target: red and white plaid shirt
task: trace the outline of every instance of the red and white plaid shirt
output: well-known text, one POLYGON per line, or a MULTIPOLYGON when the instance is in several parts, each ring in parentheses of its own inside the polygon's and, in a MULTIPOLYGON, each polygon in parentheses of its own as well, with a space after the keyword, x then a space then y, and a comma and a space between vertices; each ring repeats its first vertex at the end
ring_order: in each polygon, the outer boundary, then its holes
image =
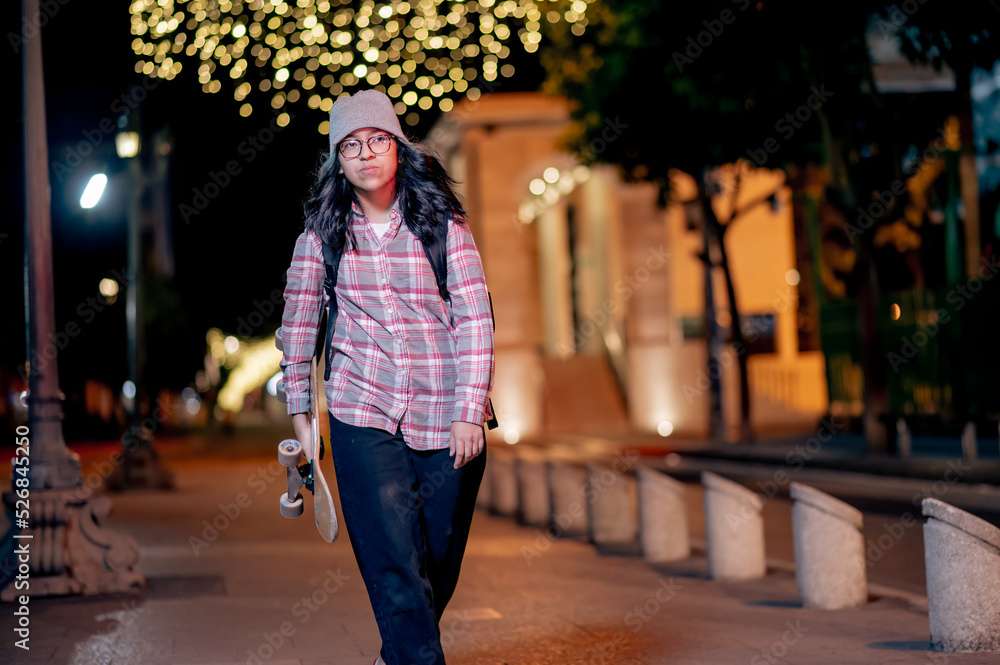
MULTIPOLYGON (((356 211, 352 222, 358 246, 341 257, 335 294, 339 309, 332 342, 334 350, 329 381, 324 384, 327 404, 334 417, 349 424, 395 432, 398 424, 410 448, 423 450, 448 448, 452 421, 483 424, 493 380, 493 322, 481 260, 467 224, 450 223, 447 238, 447 282, 452 310, 439 294, 434 273, 419 239, 409 231, 396 207, 392 209, 390 226, 381 238, 377 238, 367 218, 356 211)), ((282 324, 284 355, 281 363, 289 415, 310 411, 309 373, 326 296, 324 289, 325 270, 320 239, 310 231, 299 235, 287 276, 282 324)))

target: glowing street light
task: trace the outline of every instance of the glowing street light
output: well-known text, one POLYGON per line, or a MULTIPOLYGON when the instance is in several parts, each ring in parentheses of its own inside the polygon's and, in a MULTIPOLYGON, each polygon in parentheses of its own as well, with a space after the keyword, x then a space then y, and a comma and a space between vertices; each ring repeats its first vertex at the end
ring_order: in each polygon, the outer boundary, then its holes
POLYGON ((91 209, 95 207, 99 201, 106 187, 108 179, 106 174, 99 173, 92 176, 85 188, 80 200, 80 206, 84 209, 91 209))
POLYGON ((116 135, 115 140, 116 150, 119 157, 125 159, 132 158, 138 155, 140 148, 140 136, 138 132, 134 131, 119 131, 116 135))

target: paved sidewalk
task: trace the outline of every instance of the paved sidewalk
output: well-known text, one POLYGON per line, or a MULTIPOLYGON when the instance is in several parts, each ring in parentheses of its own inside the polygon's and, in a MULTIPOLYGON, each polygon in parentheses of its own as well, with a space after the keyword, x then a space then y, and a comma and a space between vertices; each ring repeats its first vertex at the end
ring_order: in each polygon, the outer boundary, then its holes
MULTIPOLYGON (((161 446, 178 483, 176 491, 136 491, 114 496, 115 512, 109 526, 139 540, 148 588, 137 594, 95 598, 31 599, 31 651, 13 648, 11 605, 0 605, 0 662, 9 663, 196 665, 240 663, 369 665, 379 649, 377 629, 346 537, 333 545, 323 544, 308 519, 284 520, 277 512, 284 474, 270 453, 277 442, 249 437, 236 441, 161 446)), ((719 584, 707 580, 705 559, 697 556, 671 566, 651 567, 635 556, 603 556, 585 541, 553 540, 537 529, 518 526, 512 520, 478 512, 459 588, 442 624, 449 665, 645 664, 904 663, 984 664, 997 662, 997 654, 938 654, 927 651, 927 611, 897 598, 875 597, 864 609, 836 612, 810 611, 798 606, 794 575, 780 570, 751 583, 719 584)))

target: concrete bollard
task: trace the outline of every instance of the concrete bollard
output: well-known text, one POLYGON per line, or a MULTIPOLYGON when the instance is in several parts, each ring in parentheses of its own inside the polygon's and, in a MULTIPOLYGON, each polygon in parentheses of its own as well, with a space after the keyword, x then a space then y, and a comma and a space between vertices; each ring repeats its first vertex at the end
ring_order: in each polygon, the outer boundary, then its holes
POLYGON ((528 525, 543 527, 548 526, 551 515, 551 506, 546 464, 544 460, 538 454, 532 453, 527 455, 518 456, 516 463, 516 470, 518 482, 521 517, 522 522, 528 525))
POLYGON ((492 508, 494 512, 503 516, 512 517, 517 514, 519 507, 518 486, 515 468, 515 459, 512 451, 499 449, 503 451, 492 451, 487 460, 487 465, 490 476, 492 508))
POLYGON ((589 535, 592 542, 597 545, 616 545, 635 544, 638 533, 637 504, 634 479, 631 475, 617 472, 606 466, 588 463, 586 467, 587 473, 586 498, 589 507, 588 514, 589 535))
POLYGON ((963 651, 991 652, 1000 650, 1000 529, 973 515, 934 498, 924 498, 921 511, 928 518, 924 528, 924 538, 928 604, 931 643, 935 650, 952 652, 963 651))
POLYGON ((552 519, 557 534, 568 536, 579 536, 586 535, 588 531, 588 515, 585 488, 586 484, 586 470, 581 466, 559 461, 553 461, 548 464, 549 484, 551 495, 552 519))
POLYGON ((834 610, 866 605, 868 594, 863 532, 863 516, 861 511, 829 495, 797 482, 791 482, 790 495, 794 502, 792 512, 796 580, 800 599, 804 607, 811 609, 834 610))
POLYGON ((690 543, 687 518, 686 495, 684 484, 657 470, 640 466, 637 470, 637 484, 640 542, 644 558, 651 563, 661 563, 679 560, 690 556, 690 543))
POLYGON ((896 423, 897 437, 897 449, 899 457, 903 459, 907 459, 911 457, 912 451, 912 436, 907 424, 903 418, 899 418, 896 423))
POLYGON ((766 571, 763 522, 762 514, 763 501, 756 493, 734 482, 710 472, 703 472, 705 525, 707 555, 709 574, 712 579, 723 581, 735 581, 755 579, 765 576, 766 571))
POLYGON ((971 422, 967 422, 962 432, 961 439, 962 454, 964 459, 975 462, 978 458, 977 433, 975 423, 971 422))

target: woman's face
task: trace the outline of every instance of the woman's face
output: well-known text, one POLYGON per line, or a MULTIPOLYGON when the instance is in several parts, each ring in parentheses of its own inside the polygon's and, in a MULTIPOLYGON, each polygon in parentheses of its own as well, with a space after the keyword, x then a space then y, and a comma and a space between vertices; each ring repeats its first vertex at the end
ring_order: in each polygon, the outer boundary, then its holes
POLYGON ((395 178, 398 162, 395 138, 383 129, 366 128, 352 132, 338 144, 339 158, 342 171, 350 183, 358 190, 374 194, 382 191, 387 188, 393 190, 395 186, 395 178), (385 153, 378 154, 379 150, 388 148, 385 153), (360 153, 355 155, 360 144, 360 153))

